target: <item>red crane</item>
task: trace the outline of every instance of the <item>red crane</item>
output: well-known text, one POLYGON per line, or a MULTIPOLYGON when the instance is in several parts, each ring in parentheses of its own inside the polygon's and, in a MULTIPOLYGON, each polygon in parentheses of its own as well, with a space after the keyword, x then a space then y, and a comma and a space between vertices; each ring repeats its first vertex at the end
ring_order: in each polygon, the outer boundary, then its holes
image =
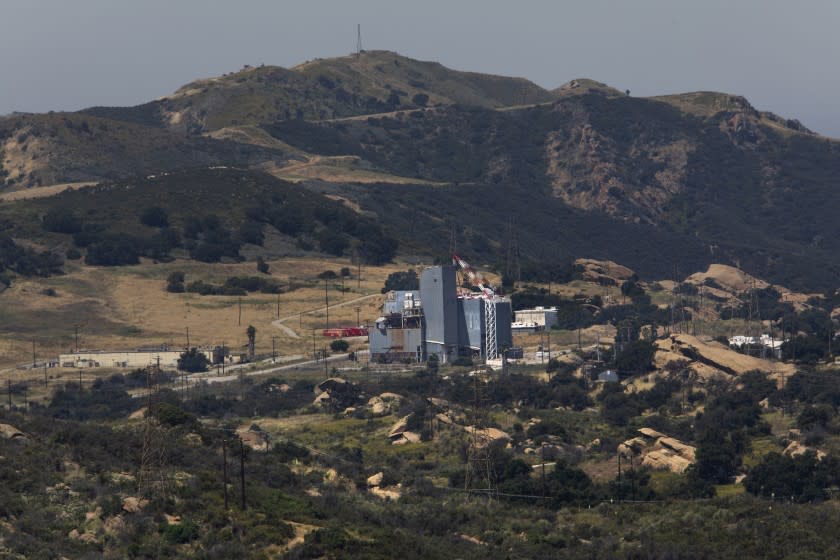
POLYGON ((485 297, 490 298, 494 297, 495 295, 494 291, 489 287, 487 282, 483 275, 475 270, 464 260, 456 254, 454 252, 452 256, 453 263, 459 266, 463 271, 465 273, 471 284, 477 286, 485 297))

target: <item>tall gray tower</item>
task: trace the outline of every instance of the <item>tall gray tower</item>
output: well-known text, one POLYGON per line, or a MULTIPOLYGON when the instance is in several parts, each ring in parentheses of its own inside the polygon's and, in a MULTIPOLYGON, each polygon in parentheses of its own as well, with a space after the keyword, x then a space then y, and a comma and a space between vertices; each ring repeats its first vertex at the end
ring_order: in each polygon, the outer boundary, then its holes
POLYGON ((425 343, 427 356, 436 355, 441 363, 447 363, 456 358, 458 349, 458 307, 457 294, 456 267, 451 265, 428 267, 421 272, 420 281, 420 298, 425 320, 425 343))

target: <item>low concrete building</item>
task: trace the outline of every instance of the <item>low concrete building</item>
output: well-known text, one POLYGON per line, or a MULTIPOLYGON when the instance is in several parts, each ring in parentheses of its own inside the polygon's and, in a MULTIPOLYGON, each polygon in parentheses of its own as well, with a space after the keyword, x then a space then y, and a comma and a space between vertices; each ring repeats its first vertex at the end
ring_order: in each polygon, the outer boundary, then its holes
POLYGON ((532 309, 519 310, 515 311, 515 323, 522 325, 532 325, 537 329, 550 329, 558 323, 558 313, 556 307, 546 308, 538 306, 532 309))
MULTIPOLYGON (((183 350, 172 350, 167 347, 156 349, 143 349, 119 351, 104 351, 98 350, 90 351, 82 350, 78 352, 59 355, 59 367, 82 368, 96 367, 119 368, 142 368, 158 364, 162 367, 175 368, 183 350)), ((208 359, 209 363, 212 359, 212 350, 206 349, 199 349, 208 359)))

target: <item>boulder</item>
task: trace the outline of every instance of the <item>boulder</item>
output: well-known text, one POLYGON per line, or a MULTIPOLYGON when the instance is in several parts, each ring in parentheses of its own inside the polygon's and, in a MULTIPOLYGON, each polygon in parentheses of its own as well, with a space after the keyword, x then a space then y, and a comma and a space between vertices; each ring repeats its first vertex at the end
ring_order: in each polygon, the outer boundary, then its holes
POLYGON ((338 387, 342 387, 348 383, 348 381, 344 379, 336 377, 337 378, 329 378, 323 381, 317 385, 317 389, 328 392, 334 390, 338 387))
POLYGON ((29 439, 24 433, 15 427, 8 424, 0 423, 0 437, 6 439, 24 442, 29 439))
POLYGON ((396 422, 391 428, 389 432, 389 438, 393 438, 399 436, 408 429, 408 422, 412 415, 412 413, 403 417, 396 422))
POLYGON ((806 446, 798 442, 794 441, 787 446, 783 452, 786 456, 794 457, 801 455, 809 451, 814 452, 818 460, 822 460, 826 454, 820 450, 806 446))
POLYGON ((385 415, 388 411, 388 407, 385 403, 380 397, 374 396, 369 399, 368 404, 370 411, 372 415, 377 416, 385 415))
POLYGON ((126 527, 125 521, 121 515, 117 515, 112 517, 107 518, 104 523, 104 528, 107 534, 118 534, 124 531, 126 527))
POLYGON ((324 391, 316 396, 312 404, 318 407, 324 407, 328 406, 331 401, 330 393, 324 391))
POLYGON ((382 487, 372 487, 369 489, 370 493, 383 499, 394 500, 398 500, 401 496, 401 484, 397 484, 396 486, 382 487))
POLYGON ((136 513, 142 510, 148 504, 148 500, 143 499, 136 497, 126 497, 123 502, 122 508, 125 512, 130 513, 136 513))
POLYGON ((376 487, 380 486, 384 476, 383 472, 379 472, 367 478, 367 485, 370 487, 376 487))
POLYGON ((681 474, 693 463, 670 450, 662 449, 651 451, 644 455, 642 462, 642 466, 647 466, 654 470, 669 470, 675 473, 681 474))
POLYGON ((267 436, 262 433, 249 430, 243 432, 239 432, 239 435, 245 445, 246 445, 255 451, 263 452, 268 451, 269 443, 267 436))

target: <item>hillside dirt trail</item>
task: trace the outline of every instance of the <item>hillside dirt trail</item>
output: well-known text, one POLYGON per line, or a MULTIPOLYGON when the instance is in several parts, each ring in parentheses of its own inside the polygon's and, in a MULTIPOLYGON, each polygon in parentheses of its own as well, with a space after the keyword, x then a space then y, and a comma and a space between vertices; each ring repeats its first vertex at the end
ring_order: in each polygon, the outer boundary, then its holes
POLYGON ((74 190, 97 185, 97 182, 76 182, 74 183, 66 183, 50 185, 9 192, 0 194, 0 201, 13 201, 40 198, 56 195, 66 190, 74 190))
MULTIPOLYGON (((326 310, 328 306, 322 306, 317 308, 287 316, 276 320, 271 323, 274 327, 279 329, 291 338, 299 339, 300 337, 293 329, 283 323, 291 319, 300 317, 302 315, 307 315, 321 312, 326 310)), ((375 293, 359 297, 329 306, 332 308, 342 307, 380 296, 381 294, 375 293)))

